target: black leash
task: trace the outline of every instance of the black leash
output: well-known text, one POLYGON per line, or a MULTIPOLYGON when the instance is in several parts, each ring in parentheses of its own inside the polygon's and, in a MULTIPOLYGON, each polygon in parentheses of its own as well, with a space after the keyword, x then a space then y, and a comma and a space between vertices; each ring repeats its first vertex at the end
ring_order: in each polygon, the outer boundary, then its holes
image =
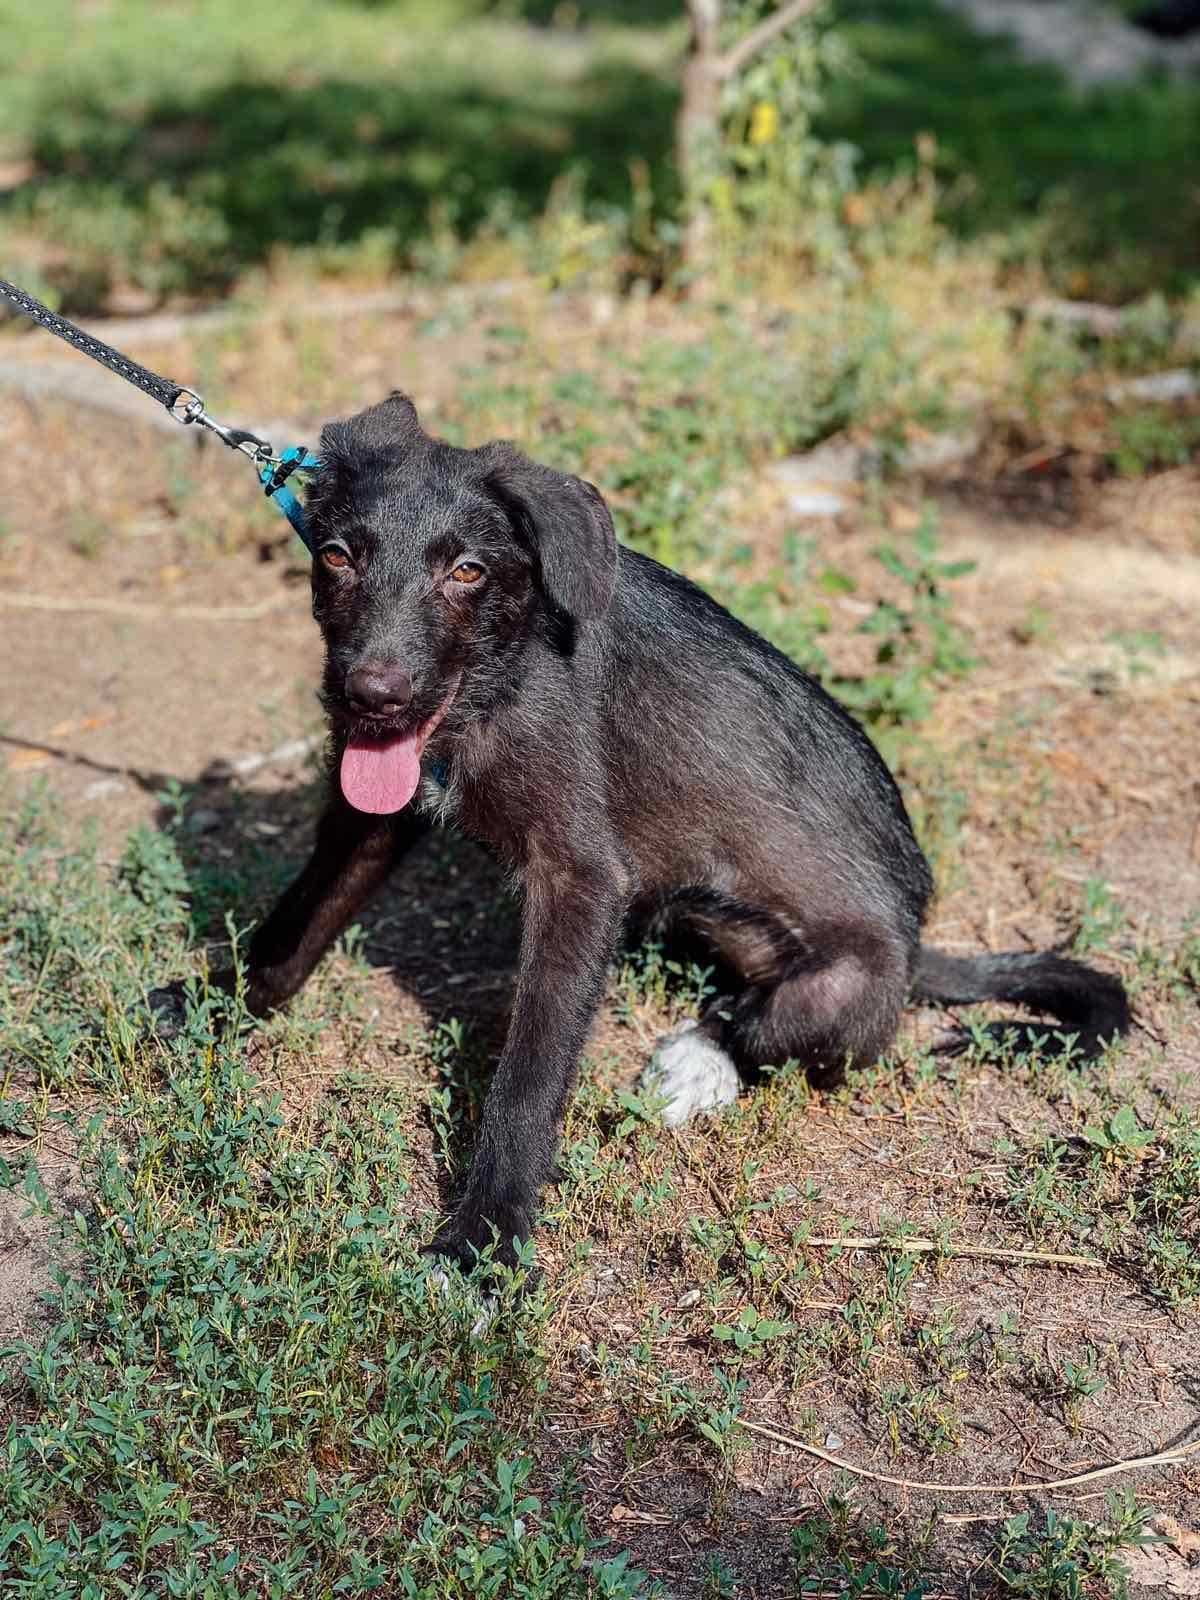
POLYGON ((11 282, 0 279, 0 305, 7 302, 11 307, 156 400, 175 421, 185 425, 196 424, 215 434, 223 443, 249 457, 267 494, 278 506, 311 552, 312 547, 305 525, 302 504, 286 484, 292 474, 312 472, 319 466, 319 459, 302 446, 290 447, 276 455, 271 444, 245 429, 230 428, 211 417, 200 394, 150 370, 75 325, 11 282))
POLYGON ((0 297, 37 324, 137 387, 172 412, 180 396, 190 391, 140 365, 78 327, 12 283, 0 279, 0 297))

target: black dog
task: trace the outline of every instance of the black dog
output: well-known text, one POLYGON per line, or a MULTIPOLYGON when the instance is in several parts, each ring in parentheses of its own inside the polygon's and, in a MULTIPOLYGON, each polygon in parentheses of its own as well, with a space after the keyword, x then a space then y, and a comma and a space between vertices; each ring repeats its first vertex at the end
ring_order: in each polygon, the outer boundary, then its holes
POLYGON ((540 1189, 553 1172, 559 1124, 624 921, 646 910, 678 917, 704 938, 737 983, 691 1028, 665 1042, 652 1066, 670 1121, 734 1097, 741 1073, 791 1060, 824 1075, 873 1061, 890 1046, 907 998, 958 1004, 992 998, 1014 1001, 1066 1024, 1088 1056, 1129 1027, 1127 997, 1118 981, 1051 953, 958 959, 919 946, 932 881, 895 783, 864 732, 810 677, 680 575, 617 545, 607 505, 593 486, 530 462, 505 443, 458 449, 425 435, 412 404, 402 395, 325 430, 307 514, 314 536, 313 607, 327 646, 324 691, 339 777, 310 862, 251 941, 247 1001, 259 1015, 283 1004, 433 818, 453 821, 517 872, 524 889, 523 937, 513 1013, 459 1207, 431 1248, 468 1266, 496 1232, 502 1260, 533 1230, 540 1189))

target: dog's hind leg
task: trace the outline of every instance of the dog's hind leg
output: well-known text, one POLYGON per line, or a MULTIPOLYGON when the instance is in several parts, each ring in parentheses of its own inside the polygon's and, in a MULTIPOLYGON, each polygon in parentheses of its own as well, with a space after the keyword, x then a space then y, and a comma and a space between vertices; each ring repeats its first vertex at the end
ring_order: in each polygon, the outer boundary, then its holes
POLYGON ((665 1098, 664 1121, 674 1127, 696 1112, 733 1101, 743 1078, 751 1078, 759 1069, 794 1061, 818 1081, 833 1081, 849 1064, 868 1064, 886 1050, 895 1033, 908 985, 909 954, 903 937, 858 921, 800 927, 788 925, 777 913, 706 892, 685 909, 688 920, 701 930, 738 979, 734 991, 711 1002, 699 1022, 661 1042, 643 1080, 665 1098))
POLYGON ((908 971, 903 942, 857 927, 823 929, 820 936, 774 984, 749 984, 732 1002, 705 1020, 744 1073, 794 1061, 819 1083, 835 1082, 849 1066, 867 1066, 888 1049, 895 1034, 907 991, 908 971))
MULTIPOLYGON (((704 944, 722 961, 723 980, 739 994, 748 987, 770 983, 787 958, 790 941, 785 925, 773 914, 711 891, 696 889, 677 894, 650 919, 649 929, 660 932, 663 924, 682 923, 687 932, 699 935, 704 944)), ((738 1064, 725 1045, 721 1029, 713 1025, 733 1002, 726 996, 710 1005, 700 1023, 690 1021, 659 1040, 640 1082, 662 1102, 662 1120, 667 1127, 679 1127, 699 1113, 714 1111, 735 1101, 743 1084, 738 1064)))

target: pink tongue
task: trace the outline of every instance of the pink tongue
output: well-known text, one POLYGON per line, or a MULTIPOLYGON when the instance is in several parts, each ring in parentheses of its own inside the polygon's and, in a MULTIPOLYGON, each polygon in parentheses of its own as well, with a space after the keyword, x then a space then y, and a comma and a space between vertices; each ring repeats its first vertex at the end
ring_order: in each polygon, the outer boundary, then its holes
POLYGON ((411 800, 420 780, 420 755, 424 742, 424 729, 404 737, 376 741, 352 740, 345 747, 340 768, 340 778, 343 795, 350 805, 361 811, 376 814, 389 814, 399 811, 411 800))

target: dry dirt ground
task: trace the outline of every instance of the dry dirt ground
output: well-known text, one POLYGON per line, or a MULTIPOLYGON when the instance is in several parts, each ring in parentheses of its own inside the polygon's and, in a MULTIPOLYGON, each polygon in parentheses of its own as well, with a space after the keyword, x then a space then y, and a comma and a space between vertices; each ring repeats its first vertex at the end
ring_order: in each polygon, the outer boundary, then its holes
MULTIPOLYGON (((90 820, 113 850, 132 822, 162 815, 158 795, 172 778, 188 789, 186 837, 197 860, 228 867, 228 901, 244 924, 306 845, 319 796, 316 630, 309 617, 304 552, 256 502, 250 474, 235 457, 44 399, 32 404, 0 391, 0 622, 4 638, 0 752, 10 798, 41 779, 72 828, 90 820)), ((1108 485, 1071 516, 996 510, 987 494, 939 489, 943 556, 979 563, 957 586, 956 610, 981 664, 944 691, 905 772, 906 790, 936 848, 941 888, 932 934, 951 949, 1047 946, 1075 931, 1089 880, 1104 880, 1124 912, 1123 947, 1171 948, 1200 906, 1200 472, 1184 469, 1134 485, 1108 485)), ((974 1062, 931 1075, 890 1068, 869 1089, 819 1097, 777 1086, 747 1101, 729 1123, 683 1136, 675 1165, 680 1210, 648 1223, 598 1214, 571 1222, 596 1248, 552 1322, 563 1446, 590 1434, 589 1498, 593 1519, 679 1594, 689 1593, 705 1550, 732 1551, 745 1596, 786 1595, 778 1539, 848 1482, 822 1463, 761 1437, 739 1457, 716 1528, 710 1488, 688 1458, 628 1450, 628 1402, 590 1362, 644 1325, 648 1295, 676 1307, 706 1270, 680 1229, 688 1209, 732 1208, 786 1186, 761 1223, 761 1238, 783 1246, 814 1213, 821 1234, 874 1235, 903 1219, 922 1235, 949 1228, 983 1248, 1031 1242, 1012 1228, 1004 1139, 1022 1156, 1044 1135, 1071 1129, 1075 1087, 974 1062), (801 1144, 779 1147, 778 1128, 800 1116, 801 1144)), ((916 1266, 908 1303, 934 1326, 949 1311, 995 1353, 1015 1317, 1024 1379, 1005 1389, 972 1368, 956 1390, 957 1421, 888 1433, 870 1399, 888 1388, 886 1370, 864 1385, 847 1350, 755 1369, 745 1415, 892 1478, 980 1483, 1054 1477, 1194 1439, 1200 1417, 1195 1310, 1175 1311, 1114 1271, 967 1257, 916 1266), (1046 1377, 1090 1342, 1107 1385, 1100 1396, 1072 1406, 1046 1377)), ((367 922, 365 1005, 377 1022, 362 1065, 386 1073, 414 1023, 469 1014, 484 1041, 500 1036, 511 981, 514 919, 492 868, 471 845, 434 841, 387 892, 367 922)), ((370 400, 399 375, 434 403, 447 372, 474 353, 471 326, 448 345, 419 342, 413 318, 343 325, 344 365, 307 391, 308 414, 370 400)), ((1147 1111, 1200 1099, 1200 1021, 1193 1002, 1149 988, 1138 1002, 1138 1029, 1104 1081, 1147 1111)), ((864 1513, 891 1529, 929 1529, 931 1559, 955 1594, 997 1521, 1025 1503, 861 1480, 851 1492, 864 1513)), ((821 558, 862 579, 856 594, 833 601, 829 654, 852 662, 881 526, 911 527, 922 489, 908 483, 834 522, 809 525, 821 558)), ((816 1256, 793 1313, 801 1330, 886 1293, 883 1264, 861 1251, 816 1256)), ((0 1223, 0 1332, 29 1322, 46 1272, 46 1242, 14 1203, 0 1223)), ((613 1003, 589 1050, 603 1083, 631 1083, 661 1018, 613 1003)), ((1130 1479, 1148 1505, 1200 1526, 1200 1456, 1130 1479)), ((698 1312, 677 1317, 654 1359, 701 1379, 714 1351, 698 1312)), ((789 527, 783 494, 763 480, 744 490, 767 543, 789 527)), ((337 1036, 314 1043, 312 1076, 289 1094, 314 1095, 339 1065, 337 1036)), ((267 344, 259 352, 264 412, 290 368, 267 344)), ((1056 1497, 1059 1510, 1102 1516, 1104 1482, 1056 1497)), ((231 387, 248 375, 251 358, 231 345, 219 358, 231 387)), ((551 1279, 572 1235, 557 1229, 541 1249, 551 1279)), ((184 373, 191 352, 180 342, 144 354, 184 373)), ((939 1031, 935 1016, 914 1017, 909 1045, 939 1031)), ((22 343, 13 359, 59 357, 22 343)))

